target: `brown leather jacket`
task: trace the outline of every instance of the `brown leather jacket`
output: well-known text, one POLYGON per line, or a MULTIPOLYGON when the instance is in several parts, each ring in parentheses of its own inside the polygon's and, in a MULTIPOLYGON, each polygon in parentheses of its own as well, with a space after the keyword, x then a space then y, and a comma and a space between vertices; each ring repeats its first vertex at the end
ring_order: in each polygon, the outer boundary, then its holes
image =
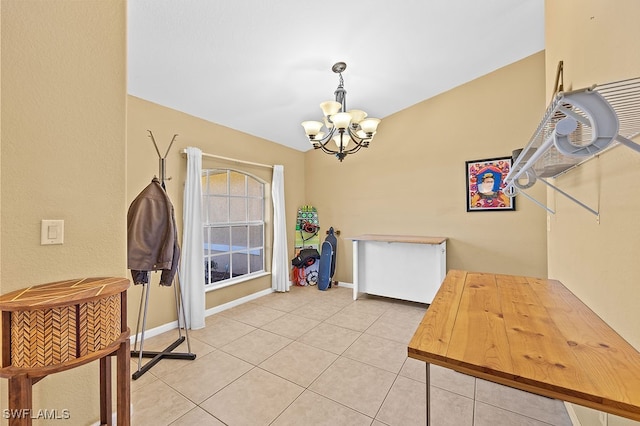
POLYGON ((134 199, 129 208, 127 217, 128 233, 128 267, 131 271, 134 284, 145 284, 149 282, 149 271, 155 271, 162 270, 160 285, 170 286, 176 273, 180 255, 180 249, 178 244, 173 205, 158 179, 154 178, 150 184, 134 199))

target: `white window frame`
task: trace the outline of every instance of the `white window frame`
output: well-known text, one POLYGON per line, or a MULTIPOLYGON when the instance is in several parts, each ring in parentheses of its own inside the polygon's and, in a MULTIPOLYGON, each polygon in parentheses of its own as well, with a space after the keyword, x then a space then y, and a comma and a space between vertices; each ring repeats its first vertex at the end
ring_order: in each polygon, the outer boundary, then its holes
POLYGON ((266 270, 265 249, 266 224, 265 217, 267 182, 252 174, 237 169, 221 168, 202 169, 203 189, 203 229, 205 245, 204 249, 205 265, 205 291, 210 291, 236 284, 268 274, 266 270), (233 274, 233 253, 247 253, 247 273, 234 277, 230 276, 214 282, 207 282, 207 267, 214 258, 210 251, 211 247, 206 247, 208 240, 207 236, 210 229, 229 229, 229 242, 224 244, 229 248, 215 254, 219 256, 228 254, 230 266, 228 272, 225 264, 224 272, 233 274), (211 221, 212 216, 209 211, 211 206, 209 202, 210 198, 226 199, 228 211, 226 215, 227 220, 218 222, 211 221), (207 183, 208 176, 226 173, 226 194, 210 193, 207 183), (245 199, 245 221, 231 221, 232 199, 245 199), (234 248, 232 240, 232 227, 247 227, 247 241, 245 246, 238 249, 234 248), (237 195, 231 194, 231 173, 243 175, 245 180, 245 188, 244 195, 237 195), (249 200, 257 200, 261 200, 261 220, 249 220, 250 209, 249 200), (262 226, 261 245, 250 245, 250 227, 262 226), (262 257, 260 270, 251 271, 252 264, 250 258, 252 251, 258 251, 262 257), (250 178, 260 184, 262 192, 261 196, 249 194, 248 187, 250 178))

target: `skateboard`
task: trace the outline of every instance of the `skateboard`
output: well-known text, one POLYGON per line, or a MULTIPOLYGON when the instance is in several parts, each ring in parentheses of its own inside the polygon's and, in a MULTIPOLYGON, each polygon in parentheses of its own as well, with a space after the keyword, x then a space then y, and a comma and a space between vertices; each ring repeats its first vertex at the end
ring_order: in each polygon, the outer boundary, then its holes
POLYGON ((314 248, 319 251, 320 247, 319 226, 318 214, 316 208, 312 206, 307 205, 298 208, 295 233, 295 250, 297 252, 303 248, 314 248))
POLYGON ((319 264, 318 279, 317 284, 319 290, 325 290, 329 287, 331 278, 331 266, 333 254, 332 246, 330 242, 325 240, 322 245, 319 264))
POLYGON ((334 232, 334 228, 331 226, 327 232, 327 236, 324 241, 328 241, 331 244, 332 248, 331 266, 330 270, 330 274, 329 287, 333 286, 332 285, 333 278, 335 274, 335 270, 337 253, 337 239, 334 232))

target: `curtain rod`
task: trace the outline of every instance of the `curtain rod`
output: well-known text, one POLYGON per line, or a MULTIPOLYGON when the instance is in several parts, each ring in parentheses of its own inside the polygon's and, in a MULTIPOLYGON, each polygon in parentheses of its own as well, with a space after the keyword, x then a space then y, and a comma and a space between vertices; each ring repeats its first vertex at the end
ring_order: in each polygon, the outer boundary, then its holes
MULTIPOLYGON (((273 170, 273 165, 270 165, 253 162, 242 160, 211 154, 205 153, 203 152, 201 156, 206 157, 224 160, 250 165, 269 168, 273 170)), ((182 154, 186 154, 186 150, 184 148, 181 152, 182 154)))

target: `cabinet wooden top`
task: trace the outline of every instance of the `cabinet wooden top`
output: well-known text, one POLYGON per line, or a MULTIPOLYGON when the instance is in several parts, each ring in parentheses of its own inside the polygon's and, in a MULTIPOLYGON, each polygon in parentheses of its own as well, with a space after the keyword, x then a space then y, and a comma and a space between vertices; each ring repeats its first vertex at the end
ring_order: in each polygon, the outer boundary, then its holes
POLYGON ((128 288, 130 283, 128 279, 115 277, 100 277, 96 278, 86 278, 61 281, 38 285, 11 292, 0 296, 0 311, 19 311, 38 310, 81 303, 94 299, 99 299, 123 292, 128 288))
POLYGON ((449 272, 407 348, 410 357, 449 368, 470 375, 542 395, 571 402, 640 421, 640 353, 558 281, 517 276, 474 273, 453 270, 449 272))
POLYGON ((347 238, 351 240, 364 241, 396 242, 405 243, 428 244, 438 245, 446 241, 446 237, 413 236, 411 235, 391 235, 369 234, 347 238))

